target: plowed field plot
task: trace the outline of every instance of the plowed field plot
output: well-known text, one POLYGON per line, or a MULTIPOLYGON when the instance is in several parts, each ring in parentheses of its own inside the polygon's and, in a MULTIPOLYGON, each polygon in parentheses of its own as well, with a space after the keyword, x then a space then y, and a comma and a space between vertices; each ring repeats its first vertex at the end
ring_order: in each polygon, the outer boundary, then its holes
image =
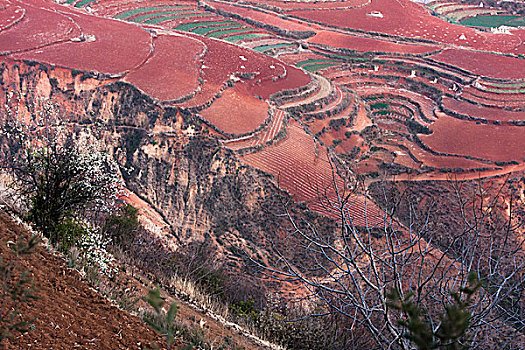
MULTIPOLYGON (((6 214, 0 212, 0 255, 4 260, 10 262, 17 260, 22 270, 28 270, 35 287, 33 294, 37 297, 29 302, 20 302, 17 311, 27 319, 31 319, 31 331, 17 334, 11 339, 2 339, 2 349, 52 349, 61 350, 78 348, 105 349, 138 349, 142 347, 153 347, 162 342, 162 337, 140 319, 121 310, 100 294, 94 291, 76 270, 69 268, 64 260, 52 254, 44 246, 38 246, 32 254, 16 257, 6 242, 15 242, 23 235, 28 237, 33 234, 19 224, 14 223, 6 214)), ((6 307, 11 308, 11 304, 5 303, 6 307)))
POLYGON ((216 100, 211 106, 200 113, 206 119, 222 131, 231 134, 242 134, 251 132, 263 123, 268 116, 268 105, 264 102, 259 100, 248 93, 240 84, 235 87, 227 90, 223 92, 221 97, 216 100))
POLYGON ((293 1, 281 1, 263 0, 261 1, 250 1, 255 5, 262 4, 275 7, 280 8, 284 10, 305 9, 317 9, 321 8, 332 9, 340 9, 358 7, 369 5, 368 4, 372 1, 368 0, 353 0, 331 1, 311 1, 307 2, 293 1))
POLYGON ((282 29, 296 31, 312 31, 311 27, 307 25, 303 25, 281 17, 275 14, 267 13, 251 9, 241 6, 235 6, 228 4, 216 2, 209 2, 217 9, 218 9, 242 16, 242 17, 257 21, 270 25, 275 26, 282 29))
MULTIPOLYGON (((147 32, 134 25, 93 16, 80 14, 75 14, 74 21, 81 28, 83 33, 88 34, 88 40, 75 42, 68 42, 57 44, 38 50, 15 55, 14 58, 33 60, 86 71, 95 71, 114 74, 124 72, 136 67, 143 63, 150 53, 151 45, 151 37, 147 32)), ((41 31, 41 25, 37 17, 29 29, 35 32, 41 31)))
POLYGON ((480 32, 475 29, 459 25, 455 25, 433 16, 421 6, 408 0, 373 0, 370 5, 365 7, 345 10, 326 10, 292 11, 288 14, 310 21, 345 28, 352 28, 372 32, 405 37, 423 39, 481 49, 503 52, 515 52, 515 48, 522 43, 518 38, 511 35, 502 35, 480 32), (373 17, 369 15, 373 10, 382 13, 382 18, 373 17))
MULTIPOLYGON (((271 79, 267 79, 259 86, 255 86, 253 90, 254 93, 266 99, 271 95, 282 90, 293 89, 303 86, 307 85, 311 80, 310 76, 300 69, 294 67, 286 66, 286 75, 284 78, 275 80, 271 79)), ((276 70, 278 66, 274 63, 272 66, 274 66, 276 70)))
POLYGON ((465 169, 476 169, 482 168, 489 167, 492 165, 476 160, 467 159, 460 156, 444 156, 432 154, 432 153, 423 149, 417 145, 411 142, 405 140, 399 143, 405 146, 411 153, 411 154, 423 164, 432 167, 436 168, 465 169))
MULTIPOLYGON (((334 178, 326 149, 319 145, 315 145, 313 140, 296 122, 292 121, 287 130, 287 138, 275 145, 267 147, 256 153, 248 154, 242 157, 246 163, 274 175, 279 186, 290 193, 297 200, 306 202, 312 210, 325 214, 330 215, 323 207, 323 200, 325 196, 331 200, 335 199, 335 192, 333 184, 334 178)), ((356 196, 350 200, 350 211, 352 219, 358 225, 363 225, 365 221, 365 212, 364 197, 356 196)), ((367 211, 369 224, 373 226, 382 222, 380 211, 372 203, 368 203, 367 211)), ((338 180, 339 189, 343 190, 343 182, 338 180)))
POLYGON ((447 97, 443 98, 443 105, 448 109, 455 112, 463 115, 476 117, 489 120, 508 121, 525 121, 525 112, 517 112, 507 111, 502 109, 479 106, 465 101, 461 101, 457 100, 447 97))
POLYGON ((195 92, 198 86, 199 69, 200 67, 199 56, 204 53, 205 45, 201 42, 195 39, 181 36, 170 36, 162 35, 155 39, 153 56, 143 65, 138 69, 131 72, 126 76, 125 80, 133 84, 146 93, 154 97, 164 101, 177 99, 195 92))
POLYGON ((311 43, 326 45, 338 48, 342 48, 364 52, 373 51, 371 52, 403 53, 422 54, 436 51, 441 48, 437 46, 411 45, 399 44, 391 42, 367 38, 358 37, 329 31, 321 31, 313 37, 307 40, 311 43))
POLYGON ((497 93, 484 90, 472 86, 468 86, 462 89, 461 96, 476 96, 478 100, 484 104, 488 104, 488 105, 505 107, 506 106, 523 107, 525 103, 525 95, 521 93, 497 93))
POLYGON ((8 28, 22 19, 26 11, 20 6, 14 5, 7 1, 3 0, 4 1, 0 1, 0 32, 8 28))
MULTIPOLYGON (((81 31, 68 16, 49 10, 37 7, 29 3, 13 2, 11 7, 17 7, 24 8, 25 14, 22 19, 7 29, 0 32, 0 52, 9 53, 41 48, 51 44, 69 40, 80 35, 81 31)), ((14 13, 10 16, 14 16, 16 20, 16 14, 14 13)))
POLYGON ((252 95, 261 97, 264 99, 275 93, 284 89, 291 89, 306 85, 310 81, 310 77, 299 69, 291 67, 286 67, 279 61, 275 59, 264 55, 258 54, 251 50, 232 45, 216 40, 199 36, 188 34, 192 37, 202 40, 206 45, 208 49, 204 59, 203 75, 204 83, 202 90, 197 96, 200 102, 200 95, 213 96, 233 73, 255 73, 254 77, 247 81, 248 89, 252 95))
POLYGON ((523 59, 509 57, 487 53, 469 51, 457 49, 448 49, 439 54, 432 56, 434 60, 463 68, 476 74, 489 77, 503 79, 523 79, 525 70, 525 60, 523 59))
POLYGON ((452 117, 442 115, 430 128, 435 132, 431 135, 420 137, 422 141, 435 151, 451 154, 455 154, 466 155, 496 161, 517 161, 521 163, 525 158, 525 128, 517 126, 502 126, 477 124, 472 122, 460 120, 452 117))

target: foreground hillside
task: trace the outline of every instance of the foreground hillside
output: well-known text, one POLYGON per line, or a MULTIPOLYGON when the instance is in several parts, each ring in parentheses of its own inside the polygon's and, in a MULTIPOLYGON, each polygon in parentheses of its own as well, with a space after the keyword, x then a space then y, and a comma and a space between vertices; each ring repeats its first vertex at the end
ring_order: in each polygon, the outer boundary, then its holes
MULTIPOLYGON (((119 309, 97 293, 85 283, 80 281, 80 276, 78 272, 67 267, 65 262, 47 251, 40 245, 33 254, 22 257, 20 263, 23 268, 30 271, 35 285, 37 300, 31 301, 32 307, 25 305, 18 311, 25 317, 34 321, 30 332, 16 337, 2 344, 2 349, 71 349, 75 348, 92 349, 141 349, 161 342, 160 336, 152 329, 145 325, 142 320, 119 309)), ((11 260, 13 257, 7 242, 16 242, 21 235, 31 235, 28 231, 8 217, 5 213, 0 212, 0 255, 5 260, 11 260)))

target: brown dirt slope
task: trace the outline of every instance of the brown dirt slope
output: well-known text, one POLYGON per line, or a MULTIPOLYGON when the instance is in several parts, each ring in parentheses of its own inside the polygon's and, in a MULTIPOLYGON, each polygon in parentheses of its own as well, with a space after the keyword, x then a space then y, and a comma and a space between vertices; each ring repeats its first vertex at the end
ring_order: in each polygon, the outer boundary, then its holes
MULTIPOLYGON (((66 267, 66 263, 48 252, 40 245, 32 255, 22 257, 20 262, 23 269, 30 270, 37 290, 36 295, 40 298, 33 302, 33 307, 23 306, 19 310, 26 319, 34 318, 33 329, 22 335, 20 334, 0 345, 0 349, 141 349, 145 347, 152 348, 153 344, 162 342, 159 336, 139 319, 111 305, 109 301, 98 294, 86 284, 80 281, 80 277, 77 272, 66 267)), ((0 255, 5 261, 14 258, 6 243, 10 241, 16 241, 18 236, 29 233, 22 227, 13 222, 5 213, 0 212, 0 255)))

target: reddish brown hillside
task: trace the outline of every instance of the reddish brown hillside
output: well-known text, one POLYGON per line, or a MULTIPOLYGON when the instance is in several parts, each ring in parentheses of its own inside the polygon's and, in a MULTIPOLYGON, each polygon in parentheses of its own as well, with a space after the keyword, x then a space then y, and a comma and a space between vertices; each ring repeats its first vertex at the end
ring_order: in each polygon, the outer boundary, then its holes
MULTIPOLYGON (((0 349, 73 349, 77 348, 88 349, 141 349, 145 347, 149 347, 161 341, 160 337, 139 319, 113 306, 109 302, 80 280, 77 272, 66 267, 64 262, 46 251, 43 247, 39 247, 32 255, 22 257, 21 264, 23 268, 31 271, 36 288, 38 297, 31 308, 25 305, 20 308, 21 314, 27 319, 35 319, 33 324, 34 328, 24 335, 18 335, 4 344, 0 344, 0 349)), ((18 237, 24 234, 29 234, 25 229, 15 223, 5 214, 0 212, 0 256, 6 260, 10 260, 14 257, 5 242, 16 241, 18 237)))

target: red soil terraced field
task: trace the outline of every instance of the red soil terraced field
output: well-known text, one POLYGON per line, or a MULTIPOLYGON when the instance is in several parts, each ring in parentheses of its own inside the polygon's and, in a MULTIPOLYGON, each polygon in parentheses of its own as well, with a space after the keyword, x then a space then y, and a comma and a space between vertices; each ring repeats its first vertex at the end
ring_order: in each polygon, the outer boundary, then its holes
POLYGON ((490 92, 481 90, 472 86, 468 86, 463 88, 461 95, 462 98, 476 102, 483 105, 488 105, 498 107, 508 107, 512 108, 523 109, 525 105, 524 96, 525 95, 516 93, 515 94, 501 93, 490 92))
POLYGON ((66 15, 49 10, 36 7, 33 2, 23 3, 13 2, 10 7, 19 7, 25 9, 25 14, 22 19, 7 29, 0 32, 0 53, 4 54, 40 48, 55 43, 69 40, 82 34, 77 25, 66 15))
POLYGON ((293 67, 284 67, 282 62, 274 58, 257 53, 252 50, 229 44, 219 40, 204 37, 188 33, 183 34, 200 40, 204 42, 208 49, 204 58, 203 75, 204 83, 201 92, 197 94, 194 100, 189 103, 193 105, 198 105, 207 101, 217 93, 222 85, 230 78, 233 73, 256 73, 255 77, 250 80, 246 80, 248 86, 247 90, 250 94, 259 96, 266 100, 271 94, 273 94, 284 89, 291 89, 306 85, 310 82, 310 77, 302 71, 293 67), (284 74, 284 78, 278 78, 284 74))
MULTIPOLYGON (((290 193, 296 200, 308 203, 310 208, 323 214, 329 214, 323 207, 318 197, 324 197, 325 192, 332 200, 335 195, 332 183, 333 179, 332 170, 326 149, 319 145, 315 145, 313 140, 302 128, 297 122, 292 120, 287 129, 287 138, 275 145, 267 147, 256 153, 248 154, 242 157, 246 163, 276 176, 279 186, 290 193)), ((364 225, 365 211, 364 197, 357 196, 351 200, 350 214, 357 225, 364 225)), ((376 206, 369 202, 366 208, 370 225, 376 225, 382 221, 380 211, 376 206)), ((342 187, 342 183, 338 180, 338 186, 342 187)))
POLYGON ((256 2, 250 1, 253 3, 266 5, 280 8, 284 10, 307 9, 316 9, 320 8, 333 9, 360 7, 368 5, 372 1, 368 0, 351 0, 329 1, 312 1, 306 2, 292 1, 260 0, 256 2))
MULTIPOLYGON (((307 85, 311 80, 310 76, 300 69, 292 66, 286 66, 286 76, 282 79, 274 80, 265 80, 260 86, 256 85, 252 88, 253 93, 258 95, 264 98, 267 98, 271 95, 282 90, 292 89, 307 85)), ((274 60, 279 64, 281 64, 280 61, 274 60)))
POLYGON ((254 97, 246 92, 245 87, 238 83, 235 87, 226 90, 222 93, 222 97, 218 98, 211 106, 200 113, 205 118, 223 132, 234 134, 241 134, 250 132, 254 130, 264 122, 268 116, 268 105, 264 102, 254 97))
POLYGON ((283 122, 285 118, 285 112, 281 110, 276 110, 273 115, 270 123, 266 127, 255 134, 235 139, 228 140, 223 143, 228 147, 233 150, 237 150, 249 147, 253 147, 258 145, 263 144, 275 138, 282 128, 283 122))
POLYGON ((306 25, 304 25, 281 18, 274 14, 265 13, 263 12, 247 8, 239 5, 235 6, 228 4, 211 1, 208 1, 209 4, 215 8, 226 11, 230 13, 238 14, 244 18, 248 18, 257 21, 270 25, 272 25, 282 29, 296 31, 311 31, 312 28, 306 25))
POLYGON ((441 48, 437 46, 411 45, 405 44, 399 44, 392 42, 367 38, 353 36, 335 32, 325 31, 320 31, 313 37, 307 40, 310 43, 326 45, 334 47, 342 48, 364 52, 370 51, 377 52, 423 54, 436 51, 441 48))
POLYGON ((143 91, 151 96, 165 101, 178 99, 192 93, 197 89, 198 85, 199 70, 200 66, 199 57, 203 54, 206 47, 203 43, 198 40, 191 38, 182 36, 166 35, 161 35, 154 40, 154 52, 152 57, 143 65, 138 69, 133 71, 126 76, 125 80, 133 84, 143 91))
POLYGON ((518 126, 502 126, 479 124, 472 122, 460 120, 446 115, 442 115, 430 128, 435 132, 431 135, 420 135, 421 140, 431 148, 436 151, 445 153, 466 155, 496 161, 514 161, 523 162, 525 158, 525 128, 518 126))
MULTIPOLYGON (((93 16, 74 13, 72 11, 72 17, 84 34, 89 35, 93 39, 79 42, 67 42, 54 45, 38 50, 30 51, 12 56, 18 59, 28 59, 80 70, 115 74, 124 72, 136 67, 143 63, 151 52, 151 37, 147 32, 134 25, 93 16)), ((35 17, 29 30, 34 33, 42 31, 39 19, 35 17)), ((29 10, 25 17, 31 17, 29 10)), ((68 11, 67 7, 62 7, 63 11, 68 11)))
POLYGON ((506 111, 506 110, 488 107, 478 106, 468 102, 464 101, 456 100, 452 98, 448 97, 443 97, 443 106, 450 110, 463 115, 472 116, 489 120, 508 121, 525 121, 525 112, 521 111, 521 112, 506 111))
POLYGON ((4 0, 0 2, 0 32, 8 28, 21 20, 25 14, 25 10, 21 7, 13 4, 10 1, 4 0))
MULTIPOLYGON (((464 169, 476 169, 491 166, 483 162, 476 160, 467 159, 463 157, 457 156, 442 156, 433 154, 421 148, 413 143, 406 140, 401 141, 403 142, 397 142, 397 143, 405 146, 413 155, 417 159, 423 164, 429 166, 437 168, 450 168, 455 169, 459 168, 464 169)), ((397 158, 396 161, 397 164, 397 158)))
POLYGON ((476 74, 494 78, 505 79, 521 79, 525 78, 525 59, 514 58, 486 53, 469 51, 457 49, 447 49, 441 53, 430 57, 437 61, 460 67, 476 74))
POLYGON ((288 14, 304 19, 344 28, 350 28, 373 32, 412 38, 417 38, 481 49, 510 53, 516 53, 515 49, 522 44, 520 38, 513 35, 504 35, 481 32, 475 29, 452 24, 433 16, 423 7, 409 0, 373 0, 369 6, 352 9, 335 11, 331 10, 292 11, 288 14), (373 11, 380 11, 383 15, 383 19, 367 15, 373 11), (464 35, 465 39, 460 38, 464 35))

